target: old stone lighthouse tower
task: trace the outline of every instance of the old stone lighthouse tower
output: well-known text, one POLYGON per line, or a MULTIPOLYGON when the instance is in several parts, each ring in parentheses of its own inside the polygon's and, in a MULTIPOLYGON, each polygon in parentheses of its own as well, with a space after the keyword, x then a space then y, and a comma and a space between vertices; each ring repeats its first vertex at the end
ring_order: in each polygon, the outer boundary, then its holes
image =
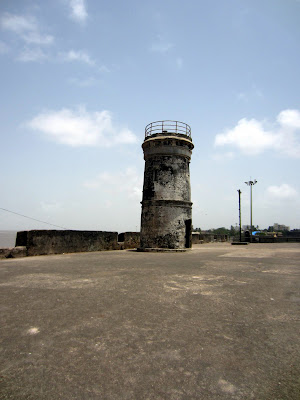
POLYGON ((192 210, 189 165, 193 147, 190 125, 177 121, 157 121, 147 125, 145 129, 145 139, 142 146, 144 154, 145 163, 143 193, 141 223, 141 240, 140 249, 145 251, 158 248, 173 249, 191 248, 192 210))

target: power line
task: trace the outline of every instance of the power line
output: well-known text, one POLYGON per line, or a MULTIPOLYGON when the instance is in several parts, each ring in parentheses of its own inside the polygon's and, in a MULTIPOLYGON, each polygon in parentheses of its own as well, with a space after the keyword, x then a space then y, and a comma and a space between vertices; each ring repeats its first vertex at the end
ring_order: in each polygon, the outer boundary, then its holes
POLYGON ((0 209, 13 214, 24 217, 25 218, 26 218, 39 222, 52 226, 60 228, 66 230, 68 230, 68 228, 67 228, 53 224, 43 221, 30 217, 24 215, 7 209, 3 208, 0 207, 0 209))

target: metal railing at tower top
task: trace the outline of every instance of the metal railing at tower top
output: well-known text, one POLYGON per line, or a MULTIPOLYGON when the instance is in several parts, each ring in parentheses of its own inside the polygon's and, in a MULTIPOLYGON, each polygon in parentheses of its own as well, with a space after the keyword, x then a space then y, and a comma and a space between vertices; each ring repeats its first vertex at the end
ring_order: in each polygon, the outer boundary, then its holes
POLYGON ((161 135, 169 134, 182 136, 186 136, 191 139, 191 127, 187 124, 179 121, 165 120, 163 121, 156 121, 148 124, 145 128, 145 138, 150 137, 148 136, 158 135, 163 134, 161 135))

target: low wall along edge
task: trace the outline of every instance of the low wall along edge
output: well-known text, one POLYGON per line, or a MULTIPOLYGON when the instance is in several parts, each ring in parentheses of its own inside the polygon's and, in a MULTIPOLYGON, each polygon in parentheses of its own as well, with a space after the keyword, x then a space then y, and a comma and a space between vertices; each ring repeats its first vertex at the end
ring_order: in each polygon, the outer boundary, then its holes
POLYGON ((118 249, 118 232, 92 231, 83 231, 61 230, 33 230, 29 231, 17 232, 16 242, 16 246, 25 246, 27 249, 27 256, 57 254, 79 252, 86 252, 97 251, 114 250, 118 249))

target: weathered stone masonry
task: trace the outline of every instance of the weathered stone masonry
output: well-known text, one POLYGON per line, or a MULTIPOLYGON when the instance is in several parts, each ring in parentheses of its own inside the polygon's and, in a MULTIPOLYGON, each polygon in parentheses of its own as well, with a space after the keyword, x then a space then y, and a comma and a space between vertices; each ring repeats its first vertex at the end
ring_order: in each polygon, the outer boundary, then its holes
POLYGON ((155 248, 178 249, 182 249, 191 247, 192 208, 191 197, 189 166, 193 145, 188 125, 168 120, 170 129, 164 130, 162 121, 162 129, 150 129, 148 136, 146 126, 146 136, 142 146, 144 153, 145 164, 143 194, 141 225, 141 249, 155 248), (183 126, 186 131, 186 135, 181 133, 180 126, 183 126))
POLYGON ((54 230, 33 230, 29 231, 17 232, 16 246, 25 246, 28 256, 69 253, 74 252, 84 252, 110 250, 114 250, 118 249, 118 232, 88 231, 55 230, 54 230))
POLYGON ((0 248, 0 258, 15 258, 29 256, 57 254, 80 252, 87 252, 113 250, 130 249, 139 247, 140 241, 140 232, 126 232, 119 234, 116 232, 94 231, 52 230, 32 230, 30 231, 23 231, 17 232, 16 241, 16 247, 10 248, 0 248))

